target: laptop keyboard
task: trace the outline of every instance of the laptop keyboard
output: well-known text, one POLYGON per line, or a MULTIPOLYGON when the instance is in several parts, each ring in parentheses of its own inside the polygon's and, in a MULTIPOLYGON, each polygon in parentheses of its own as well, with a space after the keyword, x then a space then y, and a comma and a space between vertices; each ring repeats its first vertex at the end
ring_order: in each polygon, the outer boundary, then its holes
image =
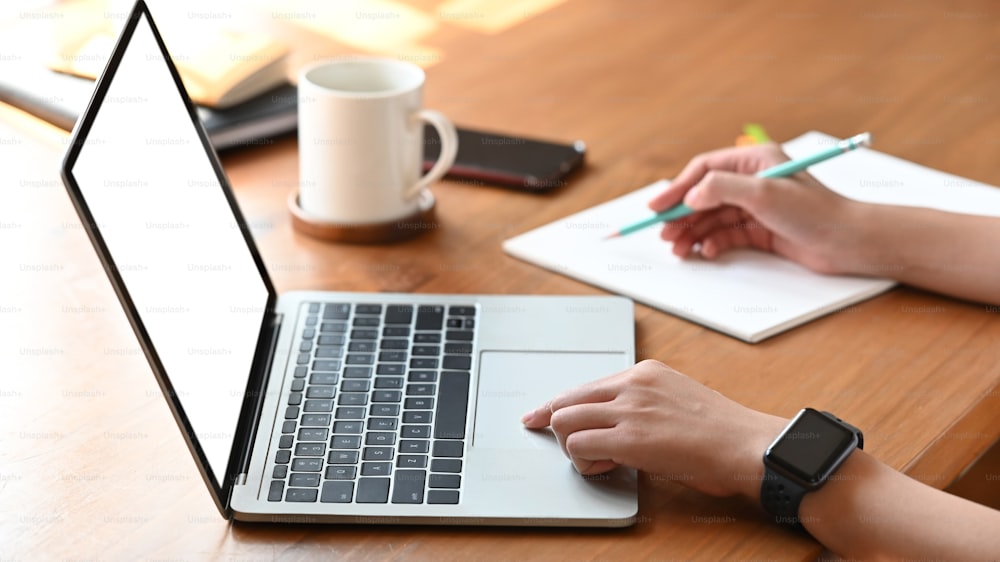
POLYGON ((309 303, 306 308, 290 390, 286 395, 280 434, 270 473, 268 501, 338 503, 457 504, 460 498, 471 366, 476 327, 475 306, 320 303, 309 303))

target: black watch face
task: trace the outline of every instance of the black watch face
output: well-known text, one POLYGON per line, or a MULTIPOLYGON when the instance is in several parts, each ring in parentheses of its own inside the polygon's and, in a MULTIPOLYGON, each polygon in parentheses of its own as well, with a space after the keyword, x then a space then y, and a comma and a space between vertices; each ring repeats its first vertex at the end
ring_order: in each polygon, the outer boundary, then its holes
POLYGON ((806 409, 769 450, 766 459, 782 468, 791 475, 806 483, 816 484, 824 480, 857 445, 856 436, 852 431, 814 410, 806 409))

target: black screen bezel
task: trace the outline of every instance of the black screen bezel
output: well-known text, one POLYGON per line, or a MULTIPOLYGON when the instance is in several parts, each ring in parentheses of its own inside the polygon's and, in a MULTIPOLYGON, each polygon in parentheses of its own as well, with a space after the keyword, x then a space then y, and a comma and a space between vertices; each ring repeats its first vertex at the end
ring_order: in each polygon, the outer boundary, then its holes
POLYGON ((236 477, 242 470, 255 429, 256 411, 260 404, 267 372, 271 338, 275 323, 274 307, 277 297, 275 289, 230 187, 218 157, 199 119, 194 105, 187 93, 144 0, 136 0, 103 71, 97 80, 95 89, 86 109, 75 125, 61 168, 61 176, 71 200, 111 282, 175 419, 221 514, 228 519, 232 514, 229 503, 236 477), (217 479, 210 465, 151 340, 72 172, 73 167, 88 136, 99 109, 116 74, 124 54, 139 23, 144 17, 147 22, 198 135, 266 288, 268 295, 252 364, 225 474, 217 479))
POLYGON ((767 450, 764 456, 765 462, 783 474, 807 488, 814 488, 827 480, 855 449, 861 445, 861 439, 858 433, 845 425, 836 421, 830 416, 811 408, 805 408, 798 414, 767 450), (780 454, 780 448, 776 452, 776 447, 798 431, 805 421, 822 421, 823 425, 830 430, 841 434, 835 446, 830 448, 830 452, 826 456, 825 462, 819 466, 815 472, 807 473, 794 463, 780 454))

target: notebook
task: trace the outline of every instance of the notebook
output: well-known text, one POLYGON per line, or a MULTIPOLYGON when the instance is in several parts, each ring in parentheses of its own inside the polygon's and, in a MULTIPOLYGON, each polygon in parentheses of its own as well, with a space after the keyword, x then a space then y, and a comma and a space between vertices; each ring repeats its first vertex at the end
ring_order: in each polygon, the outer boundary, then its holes
POLYGON ((518 417, 564 390, 625 369, 634 362, 633 303, 622 297, 447 295, 310 291, 277 295, 221 167, 143 1, 137 1, 93 96, 75 128, 62 167, 62 177, 213 499, 223 516, 252 521, 480 525, 626 526, 634 522, 637 509, 636 471, 620 468, 596 479, 576 474, 551 432, 525 430, 518 417))
MULTIPOLYGON (((650 228, 622 238, 603 241, 603 237, 616 228, 634 221, 648 212, 645 203, 669 185, 664 179, 621 197, 504 241, 504 250, 512 256, 605 289, 748 342, 757 342, 890 289, 896 283, 890 279, 820 275, 782 257, 751 250, 730 251, 713 261, 677 258, 671 254, 668 243, 659 239, 659 228, 650 228)), ((850 198, 876 203, 930 207, 949 211, 1000 216, 1000 189, 928 168, 870 149, 862 148, 809 168, 810 173, 830 188, 850 198)), ((803 157, 830 146, 836 138, 817 132, 809 132, 782 145, 791 158, 803 157)))

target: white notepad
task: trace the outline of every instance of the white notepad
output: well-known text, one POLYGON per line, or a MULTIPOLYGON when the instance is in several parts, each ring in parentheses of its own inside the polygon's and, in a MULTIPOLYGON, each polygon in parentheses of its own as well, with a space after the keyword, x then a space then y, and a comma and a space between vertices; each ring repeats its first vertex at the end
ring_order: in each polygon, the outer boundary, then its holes
MULTIPOLYGON (((633 299, 748 342, 753 343, 890 289, 896 282, 886 279, 820 275, 782 257, 751 250, 728 251, 714 261, 677 258, 671 254, 670 244, 659 239, 659 227, 652 227, 625 237, 604 241, 604 237, 615 229, 639 219, 647 212, 646 202, 669 185, 664 179, 621 197, 504 241, 504 251, 513 256, 633 299)), ((830 188, 850 198, 877 203, 929 207, 956 212, 1000 216, 1000 189, 931 169, 869 149, 862 148, 809 168, 810 173, 830 188)), ((810 132, 782 145, 792 159, 818 152, 838 139, 818 132, 810 132)))

